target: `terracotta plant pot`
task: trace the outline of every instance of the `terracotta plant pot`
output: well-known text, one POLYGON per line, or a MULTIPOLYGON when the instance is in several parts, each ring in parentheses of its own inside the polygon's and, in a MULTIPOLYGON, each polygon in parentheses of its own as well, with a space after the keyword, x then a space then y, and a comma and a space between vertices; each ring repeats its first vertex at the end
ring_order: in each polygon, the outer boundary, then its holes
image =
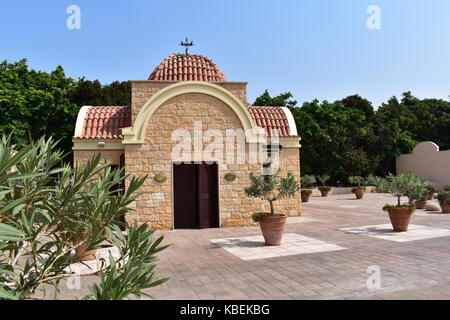
POLYGON ((425 209, 427 204, 427 201, 420 201, 416 200, 415 203, 416 208, 419 209, 425 209))
POLYGON ((434 198, 434 193, 430 193, 427 197, 427 200, 433 200, 434 198))
POLYGON ((391 222, 392 225, 395 232, 404 232, 408 230, 408 228, 410 221, 411 215, 413 211, 411 209, 407 208, 392 208, 388 210, 388 211, 391 222))
POLYGON ((450 213, 450 204, 440 204, 441 208, 443 213, 450 213))
POLYGON ((364 195, 364 189, 360 188, 362 189, 356 189, 354 192, 357 199, 362 199, 364 195))
MULTIPOLYGON (((95 260, 96 258, 96 249, 87 250, 87 243, 84 243, 80 245, 75 249, 75 251, 76 256, 79 260, 84 261, 88 261, 95 260)), ((83 232, 82 234, 83 238, 84 239, 79 241, 75 244, 79 244, 81 241, 86 240, 87 234, 83 232)))
POLYGON ((309 202, 309 200, 311 193, 309 192, 303 192, 302 190, 301 194, 301 198, 302 202, 309 202))
POLYGON ((331 190, 320 190, 322 197, 327 197, 330 191, 331 190))
POLYGON ((285 226, 286 216, 265 217, 260 221, 260 225, 263 236, 265 240, 265 244, 269 246, 277 246, 281 244, 281 242, 285 226))

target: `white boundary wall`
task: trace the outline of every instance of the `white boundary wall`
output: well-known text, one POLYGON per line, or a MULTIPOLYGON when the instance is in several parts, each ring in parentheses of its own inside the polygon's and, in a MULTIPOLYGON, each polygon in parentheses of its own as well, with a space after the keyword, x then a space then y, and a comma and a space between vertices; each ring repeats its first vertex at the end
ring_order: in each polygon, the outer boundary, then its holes
POLYGON ((443 151, 439 151, 439 146, 432 142, 426 141, 418 144, 414 149, 412 154, 407 154, 397 157, 396 164, 397 173, 401 172, 410 171, 427 180, 430 184, 434 185, 440 192, 445 184, 450 184, 450 150, 443 151))

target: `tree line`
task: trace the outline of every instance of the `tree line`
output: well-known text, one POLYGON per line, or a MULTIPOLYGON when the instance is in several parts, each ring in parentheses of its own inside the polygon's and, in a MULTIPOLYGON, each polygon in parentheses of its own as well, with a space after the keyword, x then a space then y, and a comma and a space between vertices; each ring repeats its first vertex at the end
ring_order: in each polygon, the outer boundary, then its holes
POLYGON ((267 90, 255 100, 254 105, 286 106, 292 111, 301 140, 301 166, 302 175, 331 175, 331 182, 338 185, 347 183, 348 177, 373 175, 384 176, 390 173, 395 173, 395 158, 401 154, 410 153, 417 144, 423 141, 432 141, 438 144, 442 150, 450 149, 450 102, 439 99, 420 99, 413 96, 411 92, 402 93, 401 100, 394 96, 375 110, 371 102, 357 95, 353 95, 333 102, 314 100, 298 106, 290 91, 271 98, 267 90))
POLYGON ((37 71, 28 67, 27 59, 18 61, 11 63, 5 60, 0 63, 0 136, 13 134, 14 143, 21 146, 27 145, 31 139, 36 140, 43 136, 52 136, 60 140, 59 145, 66 153, 66 160, 71 160, 72 139, 79 110, 83 105, 130 105, 131 99, 131 86, 129 81, 119 82, 117 81, 103 86, 98 80, 92 81, 83 78, 76 80, 66 76, 61 66, 50 72, 37 71))
MULTIPOLYGON (((300 106, 289 91, 272 97, 267 90, 252 103, 257 106, 285 106, 292 110, 302 142, 301 155, 302 175, 329 175, 333 184, 346 184, 348 176, 366 176, 370 174, 383 176, 390 172, 395 172, 395 157, 401 154, 409 153, 418 142, 430 140, 436 143, 443 149, 450 149, 450 102, 439 99, 419 99, 406 91, 400 98, 392 97, 375 110, 371 102, 356 94, 334 102, 314 100, 304 103, 300 106)), ((131 105, 131 86, 129 81, 115 82, 105 85, 96 80, 92 81, 82 78, 76 80, 66 76, 61 66, 50 72, 37 71, 30 68, 26 59, 11 63, 6 61, 0 62, 0 135, 13 133, 14 142, 19 145, 26 145, 31 139, 36 140, 45 135, 60 139, 60 147, 67 152, 67 160, 71 159, 72 138, 79 109, 84 105, 131 105)))

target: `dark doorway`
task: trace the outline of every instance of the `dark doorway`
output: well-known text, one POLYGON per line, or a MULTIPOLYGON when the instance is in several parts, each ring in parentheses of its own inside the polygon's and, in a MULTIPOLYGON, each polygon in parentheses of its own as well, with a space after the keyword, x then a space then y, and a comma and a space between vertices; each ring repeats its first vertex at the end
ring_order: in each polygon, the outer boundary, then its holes
POLYGON ((218 200, 218 168, 217 164, 203 164, 186 164, 174 165, 174 225, 175 229, 215 228, 219 227, 218 200))

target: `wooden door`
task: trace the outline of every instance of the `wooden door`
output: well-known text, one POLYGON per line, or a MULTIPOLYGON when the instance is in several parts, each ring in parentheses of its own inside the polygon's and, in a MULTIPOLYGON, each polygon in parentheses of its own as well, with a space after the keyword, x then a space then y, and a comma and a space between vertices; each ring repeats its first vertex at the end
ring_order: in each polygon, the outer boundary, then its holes
POLYGON ((218 168, 217 164, 208 165, 204 164, 197 165, 191 164, 182 164, 178 165, 174 165, 174 224, 175 229, 208 228, 214 228, 219 227, 218 198, 218 168))
POLYGON ((179 165, 174 165, 173 175, 174 173, 174 227, 177 229, 186 229, 199 228, 198 213, 198 204, 197 193, 198 177, 196 165, 186 164, 181 164, 179 165))
POLYGON ((199 211, 199 224, 200 228, 215 228, 219 227, 218 210, 218 168, 217 164, 200 164, 198 167, 199 175, 198 173, 199 181, 198 185, 199 211))

